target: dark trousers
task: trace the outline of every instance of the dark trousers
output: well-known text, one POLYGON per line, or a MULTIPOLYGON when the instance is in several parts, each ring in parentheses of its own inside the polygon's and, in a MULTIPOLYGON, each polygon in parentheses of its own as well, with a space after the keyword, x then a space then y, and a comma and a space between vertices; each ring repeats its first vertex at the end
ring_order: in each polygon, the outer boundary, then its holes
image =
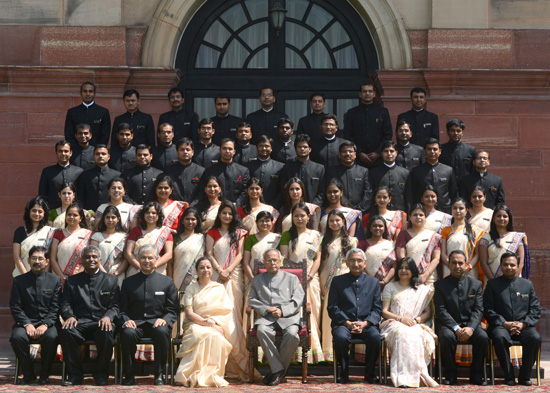
POLYGON ((374 367, 380 351, 380 345, 382 338, 377 327, 373 326, 370 326, 364 329, 361 334, 352 334, 348 328, 343 325, 332 327, 333 343, 335 358, 341 365, 341 378, 348 378, 349 374, 349 345, 352 339, 360 339, 366 344, 365 357, 365 377, 374 377, 374 367))
POLYGON ((114 323, 111 331, 103 331, 98 326, 98 321, 87 321, 81 322, 79 321, 78 325, 71 329, 60 329, 59 338, 68 372, 68 378, 76 380, 82 379, 84 375, 83 373, 81 357, 81 344, 85 341, 90 340, 94 340, 97 348, 97 354, 96 371, 93 378, 107 379, 109 375, 109 367, 113 352, 113 348, 115 340, 115 328, 114 323))
MULTIPOLYGON (((15 354, 19 360, 20 368, 22 371, 25 379, 30 379, 35 377, 33 362, 30 356, 29 347, 31 338, 26 334, 26 329, 20 326, 15 326, 12 331, 10 341, 15 354)), ((37 341, 41 347, 41 355, 42 363, 40 375, 41 378, 48 378, 51 370, 51 367, 55 357, 58 340, 58 333, 56 327, 49 327, 42 336, 37 341)), ((38 323, 35 327, 39 325, 38 323)))
POLYGON ((170 342, 171 328, 167 325, 153 328, 151 323, 145 322, 138 325, 137 329, 127 328, 123 328, 121 331, 122 354, 124 367, 123 372, 126 377, 132 377, 132 366, 137 348, 137 342, 145 337, 152 338, 154 347, 154 371, 155 377, 166 372, 165 367, 167 359, 170 342))
MULTIPOLYGON (((441 356, 443 365, 445 369, 444 377, 448 380, 457 380, 457 367, 455 357, 457 345, 462 343, 458 341, 454 331, 444 326, 440 326, 437 331, 437 335, 441 346, 441 356)), ((483 378, 484 372, 484 357, 488 355, 489 338, 484 328, 478 327, 473 333, 468 342, 472 347, 472 362, 470 368, 470 380, 481 381, 483 378)))
POLYGON ((490 331, 490 335, 493 341, 494 349, 504 373, 506 381, 514 379, 514 372, 511 364, 509 348, 512 340, 520 341, 522 348, 522 365, 520 368, 518 378, 521 381, 530 380, 531 372, 534 363, 539 349, 541 345, 541 340, 540 336, 534 327, 527 327, 523 329, 519 335, 510 336, 510 334, 503 326, 497 326, 490 331))

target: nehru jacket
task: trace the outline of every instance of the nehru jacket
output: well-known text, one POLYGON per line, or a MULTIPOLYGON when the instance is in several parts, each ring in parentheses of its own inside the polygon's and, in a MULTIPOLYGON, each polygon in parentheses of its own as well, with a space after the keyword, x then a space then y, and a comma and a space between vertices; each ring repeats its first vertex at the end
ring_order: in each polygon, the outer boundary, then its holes
POLYGON ((90 125, 92 136, 90 141, 90 145, 94 146, 98 144, 103 144, 108 145, 111 131, 111 123, 109 111, 105 108, 94 103, 87 108, 83 103, 68 110, 66 116, 64 134, 65 132, 65 139, 71 143, 71 146, 76 146, 78 143, 75 137, 76 129, 77 125, 82 123, 90 125))
POLYGON ((114 119, 111 137, 111 147, 114 149, 120 147, 117 137, 118 128, 122 123, 126 123, 131 126, 134 136, 131 144, 135 147, 141 144, 144 144, 151 147, 155 147, 155 128, 152 116, 149 114, 143 113, 138 109, 133 113, 127 112, 118 116, 114 119))

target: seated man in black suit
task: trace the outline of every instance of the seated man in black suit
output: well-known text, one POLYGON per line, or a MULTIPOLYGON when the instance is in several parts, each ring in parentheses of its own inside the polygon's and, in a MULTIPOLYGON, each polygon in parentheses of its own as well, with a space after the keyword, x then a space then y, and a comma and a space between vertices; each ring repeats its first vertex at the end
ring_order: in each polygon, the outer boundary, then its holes
POLYGON ((436 316, 435 321, 437 334, 441 347, 441 353, 443 364, 445 368, 445 385, 455 385, 457 381, 457 369, 455 358, 457 343, 468 343, 472 345, 473 360, 470 369, 470 383, 484 386, 488 384, 483 378, 484 358, 488 353, 489 339, 487 334, 480 324, 483 316, 483 299, 481 282, 467 275, 468 262, 463 251, 454 249, 449 256, 450 275, 434 283, 435 289, 434 299, 436 316))
POLYGON ((97 367, 94 378, 99 386, 105 386, 108 382, 110 361, 112 356, 115 339, 115 326, 113 322, 118 317, 119 307, 119 290, 117 277, 99 270, 102 262, 99 249, 93 245, 85 247, 82 253, 82 263, 84 267, 84 271, 68 278, 64 286, 60 314, 63 319, 62 328, 59 333, 59 337, 68 370, 68 379, 62 382, 63 386, 81 385, 84 377, 81 360, 81 343, 92 338, 96 343, 97 351, 97 367))
POLYGON ((520 341, 522 348, 522 364, 519 371, 518 380, 519 384, 531 386, 531 371, 541 344, 541 338, 535 327, 541 316, 541 306, 531 281, 517 276, 519 272, 519 258, 517 254, 508 251, 502 254, 500 262, 500 268, 502 275, 488 281, 484 294, 484 315, 489 325, 489 334, 493 342, 494 348, 504 373, 505 383, 510 386, 515 385, 514 371, 511 364, 509 347, 512 340, 520 341))
POLYGON ((367 261, 365 253, 360 248, 353 248, 346 253, 346 263, 350 272, 333 278, 329 293, 328 306, 328 311, 331 321, 335 357, 341 365, 339 383, 346 383, 350 380, 348 367, 349 359, 348 347, 352 339, 361 339, 366 343, 365 360, 365 380, 370 383, 375 383, 376 379, 374 372, 375 363, 380 350, 381 337, 378 326, 381 316, 382 305, 381 300, 380 286, 378 280, 364 272, 367 261))
POLYGON ((41 246, 33 246, 29 252, 30 271, 14 278, 9 305, 15 322, 10 340, 13 349, 19 361, 20 367, 23 373, 23 380, 20 384, 32 384, 36 378, 31 357, 29 351, 30 339, 40 342, 42 363, 39 384, 44 385, 49 384, 49 375, 56 351, 58 334, 55 324, 58 315, 61 289, 60 279, 54 274, 44 271, 49 262, 46 248, 41 246))
POLYGON ((151 245, 144 245, 139 251, 138 257, 141 269, 138 273, 124 280, 121 292, 120 315, 122 327, 121 337, 124 379, 122 385, 135 385, 135 380, 132 370, 132 366, 137 347, 137 341, 145 337, 152 337, 154 347, 154 363, 155 385, 164 385, 163 378, 164 368, 168 353, 172 326, 176 320, 179 307, 177 291, 173 279, 155 272, 155 264, 158 257, 155 248, 151 245))

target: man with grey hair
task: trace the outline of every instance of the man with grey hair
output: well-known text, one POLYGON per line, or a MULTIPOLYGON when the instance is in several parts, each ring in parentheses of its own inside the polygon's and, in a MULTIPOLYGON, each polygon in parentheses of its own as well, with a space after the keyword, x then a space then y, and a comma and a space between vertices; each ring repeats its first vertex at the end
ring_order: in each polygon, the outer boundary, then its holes
POLYGON ((177 290, 172 279, 155 271, 158 255, 156 249, 151 245, 145 245, 137 252, 141 270, 136 274, 127 278, 123 281, 121 293, 120 316, 122 326, 121 337, 124 379, 122 385, 135 385, 135 380, 132 370, 132 366, 137 347, 137 342, 144 337, 152 337, 155 352, 154 365, 155 385, 164 385, 163 376, 166 372, 165 367, 170 342, 171 330, 180 310, 178 299, 177 290))
POLYGON ((331 320, 335 361, 340 363, 341 371, 338 383, 349 383, 349 372, 348 368, 349 358, 348 347, 352 339, 361 339, 366 344, 365 359, 365 381, 375 384, 374 366, 380 350, 380 343, 382 339, 380 335, 378 326, 381 316, 382 309, 380 287, 378 280, 364 273, 366 262, 366 256, 363 250, 357 248, 353 248, 347 252, 345 259, 350 272, 333 278, 329 294, 327 309, 331 320))
POLYGON ((264 253, 263 262, 267 272, 254 277, 249 296, 249 304, 256 312, 257 317, 254 323, 257 329, 260 344, 268 360, 270 367, 270 371, 263 379, 264 385, 275 386, 281 382, 299 344, 300 312, 304 299, 304 293, 301 283, 296 275, 280 270, 282 258, 280 251, 276 249, 269 249, 264 253), (278 348, 275 344, 276 329, 282 330, 283 338, 278 348))
POLYGON ((59 332, 59 337, 68 370, 68 379, 62 382, 63 386, 81 385, 84 377, 81 360, 81 344, 87 340, 95 340, 98 353, 94 379, 99 386, 107 386, 109 375, 109 368, 115 340, 115 322, 119 312, 119 298, 120 294, 117 277, 99 270, 102 262, 99 248, 91 244, 82 251, 82 263, 84 267, 84 271, 68 278, 64 286, 61 303, 60 314, 63 320, 62 328, 59 332))

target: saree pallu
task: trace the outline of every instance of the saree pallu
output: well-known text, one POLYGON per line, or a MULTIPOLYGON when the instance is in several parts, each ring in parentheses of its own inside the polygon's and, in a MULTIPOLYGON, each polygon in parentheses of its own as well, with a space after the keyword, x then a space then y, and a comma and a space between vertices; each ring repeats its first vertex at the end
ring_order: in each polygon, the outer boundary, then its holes
MULTIPOLYGON (((171 229, 164 226, 160 228, 156 228, 152 231, 146 234, 135 242, 134 255, 138 255, 139 251, 143 246, 147 244, 152 245, 155 249, 158 255, 160 256, 163 249, 166 241, 171 233, 171 229)), ((126 272, 126 277, 129 277, 137 273, 139 270, 132 266, 129 266, 126 272)), ((166 275, 167 264, 164 265, 156 269, 157 272, 161 274, 166 275)))
MULTIPOLYGON (((354 237, 360 234, 358 232, 362 233, 362 226, 361 222, 362 216, 362 212, 360 211, 345 207, 342 207, 335 210, 343 213, 346 219, 346 230, 348 230, 348 235, 354 237), (357 223, 355 233, 349 233, 350 226, 355 222, 357 223)), ((328 212, 321 217, 319 225, 319 230, 323 235, 326 230, 328 225, 327 221, 328 217, 328 212)))
MULTIPOLYGON (((260 261, 262 259, 264 252, 270 249, 274 248, 278 248, 281 236, 282 235, 274 233, 270 233, 253 245, 250 252, 251 256, 249 266, 253 273, 256 261, 260 261)), ((243 312, 242 323, 243 331, 246 332, 248 325, 248 316, 246 313, 246 309, 248 306, 248 298, 250 291, 251 287, 251 283, 246 276, 244 277, 245 283, 245 290, 243 312)), ((258 349, 261 351, 261 348, 258 349)))
POLYGON ((201 233, 194 233, 175 246, 173 254, 174 255, 173 270, 173 277, 176 288, 180 291, 186 291, 187 287, 196 281, 196 273, 195 264, 198 259, 204 255, 205 239, 204 235, 201 233))
POLYGON ((451 225, 452 216, 443 212, 435 210, 427 215, 425 225, 424 223, 424 228, 435 232, 439 234, 443 228, 451 225))
MULTIPOLYGON (((433 252, 440 241, 441 237, 438 233, 430 230, 425 230, 420 233, 408 241, 406 245, 406 255, 414 259, 421 274, 427 269, 431 261, 432 252, 433 252)), ((433 284, 437 278, 437 270, 435 270, 427 280, 426 284, 433 284)))
MULTIPOLYGON (((213 271, 212 276, 212 281, 217 281, 223 284, 233 304, 234 322, 242 329, 242 320, 244 300, 244 275, 242 265, 240 262, 231 273, 228 281, 222 282, 217 271, 213 271)), ((214 238, 213 256, 221 267, 225 269, 230 266, 234 259, 237 255, 238 251, 239 240, 246 235, 245 229, 237 229, 236 241, 232 242, 228 234, 220 235, 218 229, 211 229, 208 234, 214 238)))
MULTIPOLYGON (((321 335, 323 355, 325 361, 334 361, 332 338, 331 319, 327 311, 328 297, 332 280, 334 277, 350 272, 344 261, 345 256, 342 250, 341 238, 337 238, 328 246, 329 254, 327 258, 321 261, 321 265, 319 269, 319 275, 321 291, 322 308, 321 317, 321 335)), ((351 248, 357 247, 358 240, 351 236, 350 241, 351 248)))
MULTIPOLYGON (((21 260, 27 271, 31 270, 30 266, 28 262, 29 253, 30 249, 34 246, 43 246, 49 251, 55 230, 56 229, 49 226, 45 226, 28 236, 20 244, 20 256, 21 260)), ((16 266, 11 276, 16 277, 21 274, 16 266)))
POLYGON ((403 212, 399 210, 393 211, 388 210, 383 216, 386 221, 388 233, 390 239, 394 239, 397 229, 407 229, 405 228, 401 228, 403 217, 403 212))
MULTIPOLYGON (((311 313, 310 317, 311 325, 311 332, 310 336, 311 342, 311 350, 308 357, 308 363, 317 363, 325 360, 321 343, 320 329, 321 315, 321 293, 319 277, 319 272, 318 271, 308 283, 307 290, 307 300, 310 304, 311 308, 311 313)), ((295 241, 291 241, 289 245, 289 258, 297 262, 306 259, 308 266, 308 275, 310 272, 316 255, 319 250, 323 237, 320 232, 313 230, 307 230, 299 235, 295 241), (296 246, 292 252, 294 242, 296 246)), ((298 360, 302 358, 301 353, 301 348, 299 348, 295 355, 294 360, 298 360)))
POLYGON ((176 232, 179 223, 179 219, 181 215, 189 205, 187 202, 179 201, 170 201, 162 210, 165 217, 163 225, 164 226, 171 228, 174 233, 176 232))
POLYGON ((269 205, 264 205, 259 209, 249 214, 242 217, 242 224, 244 228, 248 231, 249 235, 253 235, 257 233, 258 229, 256 223, 256 218, 258 214, 262 211, 266 211, 271 213, 273 217, 273 223, 274 225, 279 216, 279 212, 276 209, 269 205))
MULTIPOLYGON (((281 225, 282 228, 281 233, 283 233, 290 230, 290 229, 292 225, 292 219, 290 213, 283 218, 281 225)), ((307 207, 310 212, 310 217, 309 215, 310 221, 312 216, 316 211, 320 207, 312 203, 306 202, 305 203, 307 207)))
POLYGON ((491 209, 487 209, 480 213, 474 216, 470 217, 470 219, 468 220, 470 224, 475 225, 479 228, 485 232, 487 232, 490 230, 490 226, 492 218, 494 211, 491 209))
POLYGON ((211 229, 214 224, 216 218, 218 213, 219 207, 221 205, 215 205, 217 206, 210 207, 208 211, 201 217, 202 221, 202 228, 204 233, 211 229))
MULTIPOLYGON (((450 226, 444 229, 445 231, 450 230, 446 240, 447 244, 447 257, 453 250, 462 250, 466 255, 468 264, 473 257, 478 243, 485 232, 473 224, 472 227, 472 231, 474 235, 474 242, 473 244, 469 241, 464 227, 461 227, 453 231, 450 226)), ((467 273, 472 277, 479 280, 480 274, 480 268, 479 263, 472 267, 472 269, 467 273)), ((442 279, 450 274, 450 270, 446 265, 442 264, 442 279)))
POLYGON ((90 230, 83 228, 79 228, 58 244, 57 261, 60 268, 66 276, 71 276, 79 271, 82 265, 81 262, 81 255, 84 248, 89 245, 92 234, 90 230))
MULTIPOLYGON (((431 329, 422 324, 409 326, 392 319, 383 321, 380 326, 381 335, 385 338, 390 357, 390 374, 394 386, 400 386, 419 387, 421 382, 427 386, 439 386, 430 376, 427 367, 432 358, 432 354, 435 349, 435 340, 436 336, 431 329)), ((433 297, 433 287, 420 284, 416 290, 409 288, 395 294, 390 301, 389 312, 404 317, 414 318, 421 314, 433 297)), ((394 285, 393 282, 387 285, 394 285)))
POLYGON ((65 222, 66 212, 64 212, 57 214, 57 209, 55 210, 56 214, 55 217, 52 221, 52 227, 54 228, 63 229, 65 226, 65 222))
POLYGON ((246 377, 246 370, 240 368, 233 357, 240 348, 239 341, 244 342, 244 337, 235 324, 232 318, 233 306, 222 284, 211 282, 201 289, 198 283, 194 282, 188 286, 184 299, 184 308, 191 307, 193 312, 204 318, 210 318, 223 328, 223 335, 215 328, 202 326, 189 321, 185 321, 182 344, 176 356, 181 359, 175 375, 175 381, 179 384, 192 387, 218 387, 227 386, 228 382, 224 379, 225 371, 231 376, 246 377))
POLYGON ((392 265, 396 260, 395 247, 393 242, 389 240, 383 240, 382 242, 368 247, 365 251, 367 258, 367 264, 365 270, 366 273, 376 278, 380 281, 384 279, 388 273, 392 265))
MULTIPOLYGON (((136 215, 142 207, 142 205, 134 205, 127 203, 122 203, 116 206, 115 206, 118 210, 121 217, 121 223, 122 227, 127 234, 130 230, 131 224, 136 215)), ((104 211, 106 207, 111 204, 103 204, 98 207, 94 216, 95 223, 98 223, 101 219, 104 211)))
MULTIPOLYGON (((116 232, 106 239, 100 231, 93 234, 91 239, 97 241, 104 268, 106 272, 113 274, 118 268, 123 259, 123 251, 126 243, 127 235, 126 233, 116 232)), ((118 283, 120 287, 125 277, 125 273, 118 275, 118 283)))

